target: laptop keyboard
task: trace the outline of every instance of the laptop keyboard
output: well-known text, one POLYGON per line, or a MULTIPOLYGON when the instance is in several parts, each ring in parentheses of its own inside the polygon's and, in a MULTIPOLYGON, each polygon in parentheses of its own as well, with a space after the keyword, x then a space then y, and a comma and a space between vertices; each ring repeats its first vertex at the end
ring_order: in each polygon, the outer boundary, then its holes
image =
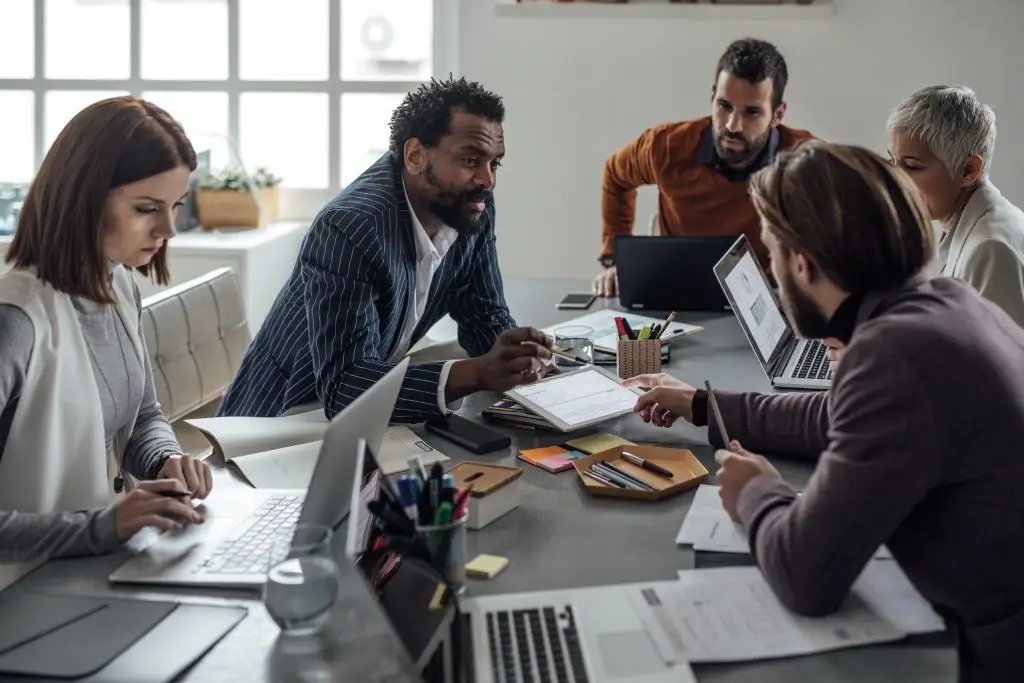
POLYGON ((572 608, 566 605, 560 614, 553 607, 533 608, 487 612, 486 621, 493 679, 497 683, 587 683, 588 679, 572 608))
POLYGON ((799 379, 808 379, 831 380, 831 370, 827 358, 827 347, 818 340, 804 344, 801 354, 792 372, 793 377, 799 379))
POLYGON ((300 495, 276 495, 268 498, 243 525, 255 522, 239 535, 233 534, 219 544, 213 552, 204 562, 193 569, 193 573, 226 574, 261 574, 266 572, 270 546, 275 534, 297 524, 304 497, 300 495))

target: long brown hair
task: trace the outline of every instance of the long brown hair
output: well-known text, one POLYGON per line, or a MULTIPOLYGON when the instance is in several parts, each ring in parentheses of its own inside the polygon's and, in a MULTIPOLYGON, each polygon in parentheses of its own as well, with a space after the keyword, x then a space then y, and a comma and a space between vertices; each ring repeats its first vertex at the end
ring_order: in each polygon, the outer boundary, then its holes
POLYGON ((834 283, 846 292, 855 293, 898 286, 923 269, 934 254, 934 237, 922 199, 907 175, 870 150, 861 147, 810 140, 792 151, 779 154, 773 164, 760 171, 751 179, 750 192, 754 205, 769 230, 784 249, 802 253, 834 283))
MULTIPOLYGON (((129 95, 98 101, 79 112, 63 129, 47 153, 29 189, 19 217, 17 230, 5 257, 6 262, 20 268, 34 267, 39 278, 59 291, 104 303, 115 301, 107 279, 108 268, 103 250, 103 216, 108 197, 113 189, 183 166, 196 170, 196 154, 181 126, 163 108, 129 95)), ((149 263, 137 269, 160 284, 168 284, 170 277, 167 262, 167 241, 149 263)))

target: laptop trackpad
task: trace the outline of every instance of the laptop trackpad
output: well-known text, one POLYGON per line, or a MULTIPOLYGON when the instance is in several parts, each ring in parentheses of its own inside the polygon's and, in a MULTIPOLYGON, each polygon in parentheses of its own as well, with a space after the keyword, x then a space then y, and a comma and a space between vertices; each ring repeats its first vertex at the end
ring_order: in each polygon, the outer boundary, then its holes
POLYGON ((649 675, 665 674, 666 667, 646 632, 642 631, 630 631, 618 633, 602 633, 597 636, 599 649, 604 671, 611 680, 649 675))

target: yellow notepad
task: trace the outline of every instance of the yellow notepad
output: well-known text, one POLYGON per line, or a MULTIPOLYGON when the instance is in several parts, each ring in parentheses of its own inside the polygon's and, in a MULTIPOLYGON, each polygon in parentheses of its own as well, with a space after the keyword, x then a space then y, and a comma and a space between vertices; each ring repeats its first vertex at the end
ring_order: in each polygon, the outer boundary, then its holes
POLYGON ((499 573, 508 565, 509 561, 507 558, 499 556, 486 554, 480 554, 465 566, 467 576, 478 578, 492 578, 499 573))
POLYGON ((584 452, 590 454, 601 452, 619 446, 634 446, 635 444, 615 435, 607 433, 598 433, 581 437, 566 442, 566 445, 584 452))

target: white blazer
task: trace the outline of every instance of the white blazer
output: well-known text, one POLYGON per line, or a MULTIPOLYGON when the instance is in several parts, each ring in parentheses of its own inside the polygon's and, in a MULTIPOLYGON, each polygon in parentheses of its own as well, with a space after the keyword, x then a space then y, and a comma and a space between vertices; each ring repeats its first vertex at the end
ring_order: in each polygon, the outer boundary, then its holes
POLYGON ((973 193, 958 219, 954 228, 940 242, 937 259, 938 274, 963 280, 999 306, 1020 325, 1024 326, 1024 213, 1005 198, 995 186, 986 180, 973 193))

